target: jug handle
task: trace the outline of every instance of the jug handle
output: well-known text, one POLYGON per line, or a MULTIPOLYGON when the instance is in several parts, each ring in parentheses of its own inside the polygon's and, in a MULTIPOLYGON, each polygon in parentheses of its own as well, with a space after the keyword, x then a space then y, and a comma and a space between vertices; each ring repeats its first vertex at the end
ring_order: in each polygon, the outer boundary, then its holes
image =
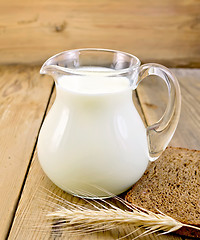
POLYGON ((168 90, 168 103, 165 111, 163 115, 159 121, 152 125, 147 127, 146 131, 149 150, 150 161, 154 161, 160 156, 167 146, 171 139, 176 129, 179 119, 180 115, 181 103, 181 96, 180 87, 177 79, 171 71, 167 68, 159 64, 150 63, 140 66, 139 69, 138 79, 136 85, 136 86, 144 79, 148 76, 152 75, 161 78, 166 83, 168 90))

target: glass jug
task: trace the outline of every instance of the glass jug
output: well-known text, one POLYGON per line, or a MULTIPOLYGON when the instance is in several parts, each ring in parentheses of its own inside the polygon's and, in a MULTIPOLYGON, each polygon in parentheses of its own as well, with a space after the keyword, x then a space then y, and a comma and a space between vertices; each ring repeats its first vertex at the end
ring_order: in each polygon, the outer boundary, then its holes
POLYGON ((178 123, 180 112, 181 98, 179 85, 175 76, 166 68, 162 65, 151 63, 140 66, 140 59, 130 54, 118 51, 103 49, 77 49, 60 53, 48 59, 41 68, 40 73, 50 75, 55 79, 56 93, 56 99, 44 122, 39 135, 38 144, 38 155, 39 161, 46 175, 60 188, 74 195, 90 198, 104 198, 120 194, 132 186, 144 173, 150 161, 156 160, 167 146, 173 135, 178 123), (166 82, 168 90, 168 103, 164 114, 160 120, 146 129, 132 101, 132 90, 136 89, 139 83, 149 75, 155 75, 166 82))

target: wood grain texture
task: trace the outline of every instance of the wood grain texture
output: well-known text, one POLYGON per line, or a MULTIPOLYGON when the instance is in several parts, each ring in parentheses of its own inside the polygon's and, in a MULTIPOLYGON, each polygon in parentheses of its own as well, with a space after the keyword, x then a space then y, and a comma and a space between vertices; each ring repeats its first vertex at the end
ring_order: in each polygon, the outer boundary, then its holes
POLYGON ((199 0, 186 0, 182 1, 166 0, 146 0, 142 1, 132 0, 127 0, 123 1, 117 0, 99 0, 95 1, 89 0, 64 1, 60 0, 56 1, 52 0, 47 1, 43 0, 28 1, 24 0, 19 0, 15 1, 11 0, 4 1, 0 0, 0 64, 21 63, 41 63, 46 59, 59 52, 70 49, 88 47, 95 47, 116 49, 132 53, 137 56, 144 62, 155 62, 163 64, 169 67, 200 67, 200 46, 199 42, 200 36, 200 4, 199 0))
POLYGON ((17 66, 10 66, 5 67, 1 66, 0 69, 0 147, 0 180, 1 178, 0 187, 0 230, 0 239, 4 239, 6 236, 13 217, 23 183, 27 168, 31 157, 38 132, 50 94, 52 86, 52 81, 50 81, 48 77, 39 77, 39 67, 17 66))
MULTIPOLYGON (((54 207, 55 200, 51 199, 49 191, 63 198, 75 203, 83 203, 80 199, 72 196, 64 192, 54 185, 45 175, 40 167, 36 153, 35 154, 27 178, 27 180, 18 207, 10 234, 9 239, 17 239, 21 240, 26 239, 65 239, 80 240, 78 239, 91 240, 102 239, 109 240, 118 238, 129 232, 132 228, 121 228, 118 230, 84 236, 77 236, 73 237, 66 233, 64 233, 62 229, 56 229, 60 232, 56 236, 54 228, 45 227, 47 223, 46 212, 54 207)), ((171 143, 174 146, 180 146, 198 148, 199 124, 197 120, 193 121, 193 119, 198 119, 199 117, 199 82, 200 70, 173 69, 179 80, 182 88, 183 85, 188 92, 183 92, 182 103, 183 101, 182 112, 179 126, 175 135, 171 143), (193 114, 191 118, 191 108, 193 114)), ((163 93, 164 89, 161 81, 153 79, 144 81, 138 90, 139 98, 148 123, 154 122, 161 115, 165 105, 166 98, 163 93)), ((139 239, 146 240, 180 240, 183 238, 173 235, 160 236, 156 235, 152 235, 139 239)), ((54 99, 55 95, 51 99, 51 105, 54 99)), ((125 238, 131 240, 133 236, 125 238)))

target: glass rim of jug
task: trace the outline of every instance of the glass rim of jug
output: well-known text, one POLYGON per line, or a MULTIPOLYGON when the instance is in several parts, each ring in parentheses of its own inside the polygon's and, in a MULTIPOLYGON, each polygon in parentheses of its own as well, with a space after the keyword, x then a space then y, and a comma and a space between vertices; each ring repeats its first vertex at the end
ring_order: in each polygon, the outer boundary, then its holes
MULTIPOLYGON (((139 58, 132 54, 117 50, 100 48, 82 48, 78 49, 75 49, 63 51, 54 55, 45 61, 40 70, 40 74, 48 74, 47 72, 51 70, 50 68, 54 68, 54 70, 61 71, 63 72, 61 73, 66 73, 78 75, 93 75, 97 73, 97 72, 103 75, 110 76, 114 76, 124 74, 126 74, 136 69, 141 65, 141 60, 140 62, 139 58), (108 53, 113 55, 113 57, 114 57, 116 53, 116 56, 122 57, 121 63, 122 62, 126 62, 124 61, 125 57, 130 59, 128 61, 130 65, 127 67, 123 67, 119 69, 113 68, 109 68, 105 70, 107 71, 100 70, 102 71, 87 70, 81 69, 79 65, 79 67, 69 68, 69 67, 52 64, 50 62, 60 57, 64 57, 66 55, 70 55, 67 57, 73 57, 73 55, 77 57, 78 59, 79 54, 83 52, 91 52, 108 53)), ((99 67, 103 67, 100 65, 99 63, 99 67)))

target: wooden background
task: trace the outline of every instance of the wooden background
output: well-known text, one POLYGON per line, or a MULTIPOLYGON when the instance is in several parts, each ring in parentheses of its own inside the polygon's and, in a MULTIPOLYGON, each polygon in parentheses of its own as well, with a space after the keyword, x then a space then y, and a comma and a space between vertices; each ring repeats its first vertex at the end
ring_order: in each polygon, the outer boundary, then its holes
POLYGON ((59 52, 70 49, 88 47, 95 47, 115 49, 125 51, 133 54, 137 56, 144 62, 157 62, 165 65, 169 67, 200 67, 200 0, 194 0, 103 0, 34 0, 0 0, 0 64, 27 63, 41 64, 47 58, 59 52))

